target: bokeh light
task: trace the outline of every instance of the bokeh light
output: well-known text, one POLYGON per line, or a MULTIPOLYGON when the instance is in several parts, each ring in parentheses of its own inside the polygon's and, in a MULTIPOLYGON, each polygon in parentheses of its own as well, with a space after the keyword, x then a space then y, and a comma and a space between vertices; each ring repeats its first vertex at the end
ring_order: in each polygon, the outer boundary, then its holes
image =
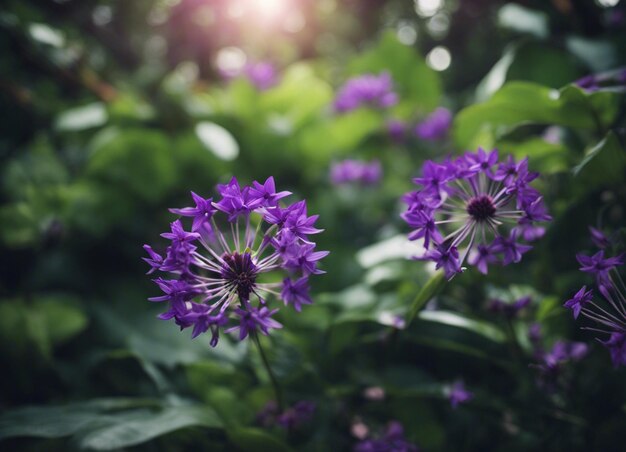
POLYGON ((437 46, 430 51, 425 59, 430 67, 437 71, 444 71, 450 66, 451 62, 451 55, 448 49, 442 46, 437 46))

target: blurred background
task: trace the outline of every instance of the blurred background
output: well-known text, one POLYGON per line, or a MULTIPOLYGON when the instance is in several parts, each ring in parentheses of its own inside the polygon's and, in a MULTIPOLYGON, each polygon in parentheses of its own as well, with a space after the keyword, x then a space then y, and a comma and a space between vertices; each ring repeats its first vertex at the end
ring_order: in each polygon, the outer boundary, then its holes
POLYGON ((354 425, 367 424, 373 433, 393 419, 403 423, 406 437, 425 450, 622 450, 626 413, 624 370, 613 369, 605 349, 580 330, 561 305, 582 283, 573 254, 589 247, 587 226, 597 224, 615 231, 624 226, 626 203, 623 88, 626 81, 626 5, 618 0, 387 0, 4 0, 0 5, 0 364, 3 371, 0 398, 0 448, 4 450, 251 450, 351 450, 360 438, 354 425), (245 343, 225 339, 213 350, 204 336, 191 341, 189 333, 155 318, 161 308, 145 301, 158 290, 145 274, 143 243, 157 244, 175 217, 166 208, 190 205, 190 190, 206 197, 234 175, 244 184, 274 176, 278 187, 308 201, 310 214, 320 214, 318 248, 332 251, 322 266, 328 273, 314 282, 314 303, 299 314, 283 309, 278 317, 285 327, 266 342, 289 401, 310 400, 318 404, 313 419, 295 432, 259 426, 255 416, 273 396, 258 357, 245 343), (433 271, 424 263, 409 261, 400 199, 424 161, 482 147, 529 158, 554 219, 546 235, 520 265, 495 270, 486 278, 474 271, 455 279, 406 332, 391 328, 433 271), (363 107, 343 114, 333 108, 334 95, 351 76, 390 73, 399 102, 388 109, 363 107), (547 348, 557 340, 587 341, 591 351, 582 361, 568 364, 549 385, 541 379, 526 332, 531 324, 540 324, 547 348), (340 183, 330 177, 331 167, 347 158, 381 163, 382 178, 340 183), (491 298, 516 298, 531 294, 533 304, 512 320, 486 309, 491 298), (437 136, 423 137, 414 128, 440 107, 455 117, 437 136), (445 400, 450 383, 462 377, 475 398, 456 411, 445 400), (382 389, 383 397, 367 395, 371 387, 382 389))

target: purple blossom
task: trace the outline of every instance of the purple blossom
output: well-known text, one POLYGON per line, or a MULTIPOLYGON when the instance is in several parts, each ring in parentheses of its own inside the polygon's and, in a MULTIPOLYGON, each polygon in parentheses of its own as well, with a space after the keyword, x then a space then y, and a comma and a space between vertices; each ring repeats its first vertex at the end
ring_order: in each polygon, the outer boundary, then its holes
POLYGON ((511 157, 499 164, 497 150, 487 152, 480 149, 475 153, 467 153, 453 160, 449 159, 442 163, 426 161, 423 166, 421 176, 413 180, 421 189, 405 194, 402 199, 408 206, 402 217, 412 229, 409 240, 424 239, 425 253, 420 259, 436 261, 437 268, 443 268, 449 279, 462 270, 462 266, 466 259, 469 264, 476 266, 481 273, 486 274, 490 264, 498 263, 504 265, 518 262, 531 247, 521 241, 531 241, 543 235, 545 228, 537 225, 551 219, 538 192, 529 185, 539 174, 528 171, 528 159, 517 162, 511 157))
POLYGON ((316 409, 316 403, 311 401, 302 400, 297 402, 292 406, 280 413, 278 405, 275 401, 268 402, 260 412, 256 415, 257 423, 264 427, 271 427, 276 424, 288 430, 296 429, 306 423, 310 422, 316 409))
POLYGON ((196 205, 195 207, 189 207, 178 209, 174 208, 169 210, 173 213, 181 216, 193 218, 192 229, 193 233, 199 231, 204 227, 210 229, 210 221, 213 215, 217 210, 212 204, 212 198, 206 199, 193 192, 191 192, 192 197, 196 205))
POLYGON ((564 303, 564 307, 572 309, 574 318, 577 319, 580 313, 584 306, 592 300, 593 296, 593 290, 586 290, 586 286, 583 286, 572 298, 568 300, 564 303))
POLYGON ((334 100, 334 110, 342 114, 356 109, 362 106, 368 106, 378 108, 387 108, 396 104, 398 99, 396 94, 393 90, 393 83, 389 73, 384 72, 379 75, 370 74, 366 74, 350 79, 339 89, 334 100))
POLYGON ((591 256, 587 256, 581 253, 577 254, 576 258, 581 265, 580 271, 592 274, 596 277, 598 284, 603 285, 610 285, 612 284, 609 277, 609 272, 616 267, 623 265, 623 255, 619 255, 614 257, 604 258, 604 250, 601 250, 591 256))
POLYGON ((472 393, 465 389, 464 381, 459 380, 454 383, 449 387, 448 391, 447 396, 452 408, 456 409, 459 405, 467 402, 473 398, 473 393, 472 393))
POLYGON ((391 421, 387 426, 383 434, 377 438, 364 439, 357 444, 354 449, 355 452, 416 452, 419 450, 416 445, 412 444, 405 438, 403 425, 396 421, 391 421))
POLYGON ((611 356, 612 361, 615 367, 626 366, 626 332, 615 332, 611 333, 609 339, 601 343, 608 348, 611 356))
POLYGON ((604 249, 610 246, 610 241, 602 231, 593 227, 589 227, 589 229, 593 243, 600 249, 604 249))
POLYGON ((281 324, 270 317, 279 311, 278 309, 270 310, 267 306, 257 307, 247 306, 245 310, 240 308, 235 309, 235 313, 239 318, 239 325, 234 326, 226 330, 226 334, 239 329, 239 340, 243 340, 249 335, 259 330, 263 335, 268 335, 270 329, 278 329, 283 328, 281 324))
POLYGON ((260 91, 266 90, 272 87, 278 83, 278 73, 275 67, 272 63, 265 61, 262 61, 249 64, 244 68, 244 73, 250 82, 260 91))
POLYGON ((500 299, 494 299, 490 301, 489 306, 490 311, 502 314, 510 318, 516 317, 519 313, 521 311, 528 306, 529 306, 532 300, 530 296, 524 296, 512 302, 506 302, 500 299))
MULTIPOLYGON (((597 325, 583 328, 609 336, 608 339, 600 342, 609 349, 613 363, 617 367, 621 365, 626 365, 626 349, 623 341, 626 336, 626 287, 620 271, 624 263, 623 254, 613 257, 604 258, 604 250, 600 250, 596 254, 589 256, 580 253, 575 256, 581 265, 580 271, 596 276, 597 290, 601 296, 599 300, 593 300, 593 291, 584 286, 570 299, 565 302, 564 306, 572 309, 575 320, 580 315, 592 321, 597 325)), ((590 228, 592 241, 604 245, 610 245, 609 240, 597 230, 590 228)))
POLYGON ((295 310, 300 312, 303 304, 313 304, 309 293, 308 280, 308 276, 303 276, 294 282, 289 278, 284 278, 281 296, 286 306, 288 304, 293 305, 295 310))
POLYGON ((406 140, 407 127, 406 123, 400 120, 396 119, 392 119, 387 122, 387 132, 392 141, 396 143, 402 143, 406 140))
POLYGON ((333 185, 342 185, 352 183, 358 183, 362 185, 374 185, 378 183, 382 176, 382 168, 379 160, 374 160, 368 163, 363 161, 357 160, 347 159, 331 165, 330 174, 330 180, 333 185))
POLYGON ((309 276, 322 273, 317 263, 329 253, 315 250, 315 244, 309 237, 322 231, 314 226, 318 216, 307 216, 306 202, 302 201, 283 207, 280 202, 291 193, 276 190, 274 180, 271 176, 264 183, 254 182, 252 186, 240 186, 235 177, 228 183, 217 187, 220 197, 214 201, 192 194, 195 206, 170 211, 192 219, 192 232, 186 231, 180 219, 171 223, 171 232, 163 233, 162 237, 171 241, 163 258, 148 245, 143 246, 149 257, 143 259, 151 266, 149 273, 159 271, 169 276, 154 279, 163 294, 149 299, 154 302, 167 302, 170 308, 158 317, 164 320, 173 320, 182 329, 193 327, 192 338, 211 331, 211 345, 216 347, 221 329, 227 332, 238 330, 241 341, 256 332, 267 335, 271 329, 281 328, 281 324, 272 318, 279 309, 270 309, 269 304, 274 298, 283 299, 285 305, 289 304, 299 311, 302 305, 313 303, 309 294, 309 276), (261 282, 261 274, 283 272, 283 281, 261 282))
POLYGON ((415 133, 417 137, 424 140, 433 141, 444 138, 447 134, 452 122, 452 114, 448 109, 439 107, 415 127, 415 133))
POLYGON ((286 409, 283 413, 277 416, 277 423, 285 429, 290 430, 297 428, 303 424, 309 422, 313 417, 316 407, 316 403, 311 401, 303 401, 298 402, 291 407, 286 409))

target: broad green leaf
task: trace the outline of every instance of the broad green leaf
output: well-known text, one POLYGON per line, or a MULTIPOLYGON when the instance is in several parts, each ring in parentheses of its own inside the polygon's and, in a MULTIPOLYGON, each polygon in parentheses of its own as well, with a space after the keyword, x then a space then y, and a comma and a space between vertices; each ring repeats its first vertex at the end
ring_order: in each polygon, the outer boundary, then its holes
POLYGON ((567 147, 561 143, 552 143, 536 137, 521 142, 505 141, 498 142, 497 147, 503 154, 510 154, 519 159, 529 157, 530 163, 533 167, 541 170, 542 174, 548 174, 560 172, 567 170, 569 166, 568 162, 570 153, 567 147))
POLYGON ((25 436, 49 438, 57 438, 74 434, 86 428, 91 424, 101 418, 102 413, 111 410, 120 410, 141 408, 159 405, 157 401, 146 399, 133 399, 120 398, 116 399, 97 399, 89 401, 64 405, 38 406, 22 407, 3 413, 0 417, 0 439, 25 436))
POLYGON ((195 133, 206 149, 222 160, 235 160, 239 154, 239 146, 237 142, 230 132, 220 125, 206 121, 201 121, 195 127, 195 133))
POLYGON ((498 22, 501 27, 508 28, 517 32, 529 34, 539 38, 546 38, 549 32, 548 25, 548 15, 542 12, 537 11, 512 3, 507 3, 498 12, 498 22))
POLYGON ((222 424, 214 411, 210 407, 190 406, 175 406, 165 408, 159 411, 139 411, 127 413, 117 413, 106 418, 98 420, 98 426, 80 435, 79 444, 82 448, 98 450, 114 450, 139 444, 182 428, 194 427, 221 428, 222 424))
POLYGON ((276 452, 288 452, 293 450, 280 440, 262 430, 254 428, 235 428, 227 431, 229 439, 239 449, 245 452, 269 451, 276 452))
POLYGON ((108 119, 108 115, 104 104, 100 102, 96 102, 88 105, 67 110, 59 115, 55 124, 56 129, 60 131, 79 131, 104 125, 108 119))
POLYGON ((444 311, 423 311, 419 313, 418 318, 423 321, 434 322, 453 327, 460 328, 467 330, 482 336, 495 342, 503 343, 506 339, 505 333, 493 325, 484 321, 474 320, 454 312, 444 311))
POLYGON ((609 132, 606 137, 591 149, 581 163, 574 168, 574 174, 579 183, 584 185, 585 189, 588 190, 595 188, 623 184, 626 180, 626 151, 621 145, 617 137, 613 132, 609 132))
POLYGON ((424 250, 417 241, 409 241, 405 235, 396 235, 396 236, 374 244, 362 249, 357 253, 356 258, 359 264, 365 268, 370 268, 390 260, 406 259, 419 254, 424 250))
MULTIPOLYGON (((485 126, 490 127, 493 132, 503 132, 514 126, 530 123, 547 124, 556 124, 570 127, 592 129, 596 127, 596 122, 588 105, 564 100, 559 91, 535 84, 524 82, 510 82, 505 85, 486 102, 467 107, 456 115, 454 122, 454 136, 458 147, 465 148, 471 142, 476 134, 485 126)), ((565 97, 569 101, 569 96, 565 90, 565 97)))

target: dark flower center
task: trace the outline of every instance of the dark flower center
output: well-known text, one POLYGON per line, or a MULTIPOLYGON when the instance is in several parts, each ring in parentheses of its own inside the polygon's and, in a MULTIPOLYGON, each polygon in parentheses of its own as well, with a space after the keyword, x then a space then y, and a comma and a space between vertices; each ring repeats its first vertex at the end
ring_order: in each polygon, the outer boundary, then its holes
POLYGON ((474 220, 479 222, 484 221, 494 216, 496 212, 496 208, 491 197, 486 195, 481 195, 470 200, 467 206, 467 212, 474 220))
POLYGON ((235 252, 231 254, 224 254, 222 257, 224 263, 222 264, 221 277, 226 280, 229 288, 235 288, 241 300, 249 300, 250 295, 254 288, 256 279, 258 273, 256 265, 252 261, 252 259, 249 253, 240 254, 235 252))

